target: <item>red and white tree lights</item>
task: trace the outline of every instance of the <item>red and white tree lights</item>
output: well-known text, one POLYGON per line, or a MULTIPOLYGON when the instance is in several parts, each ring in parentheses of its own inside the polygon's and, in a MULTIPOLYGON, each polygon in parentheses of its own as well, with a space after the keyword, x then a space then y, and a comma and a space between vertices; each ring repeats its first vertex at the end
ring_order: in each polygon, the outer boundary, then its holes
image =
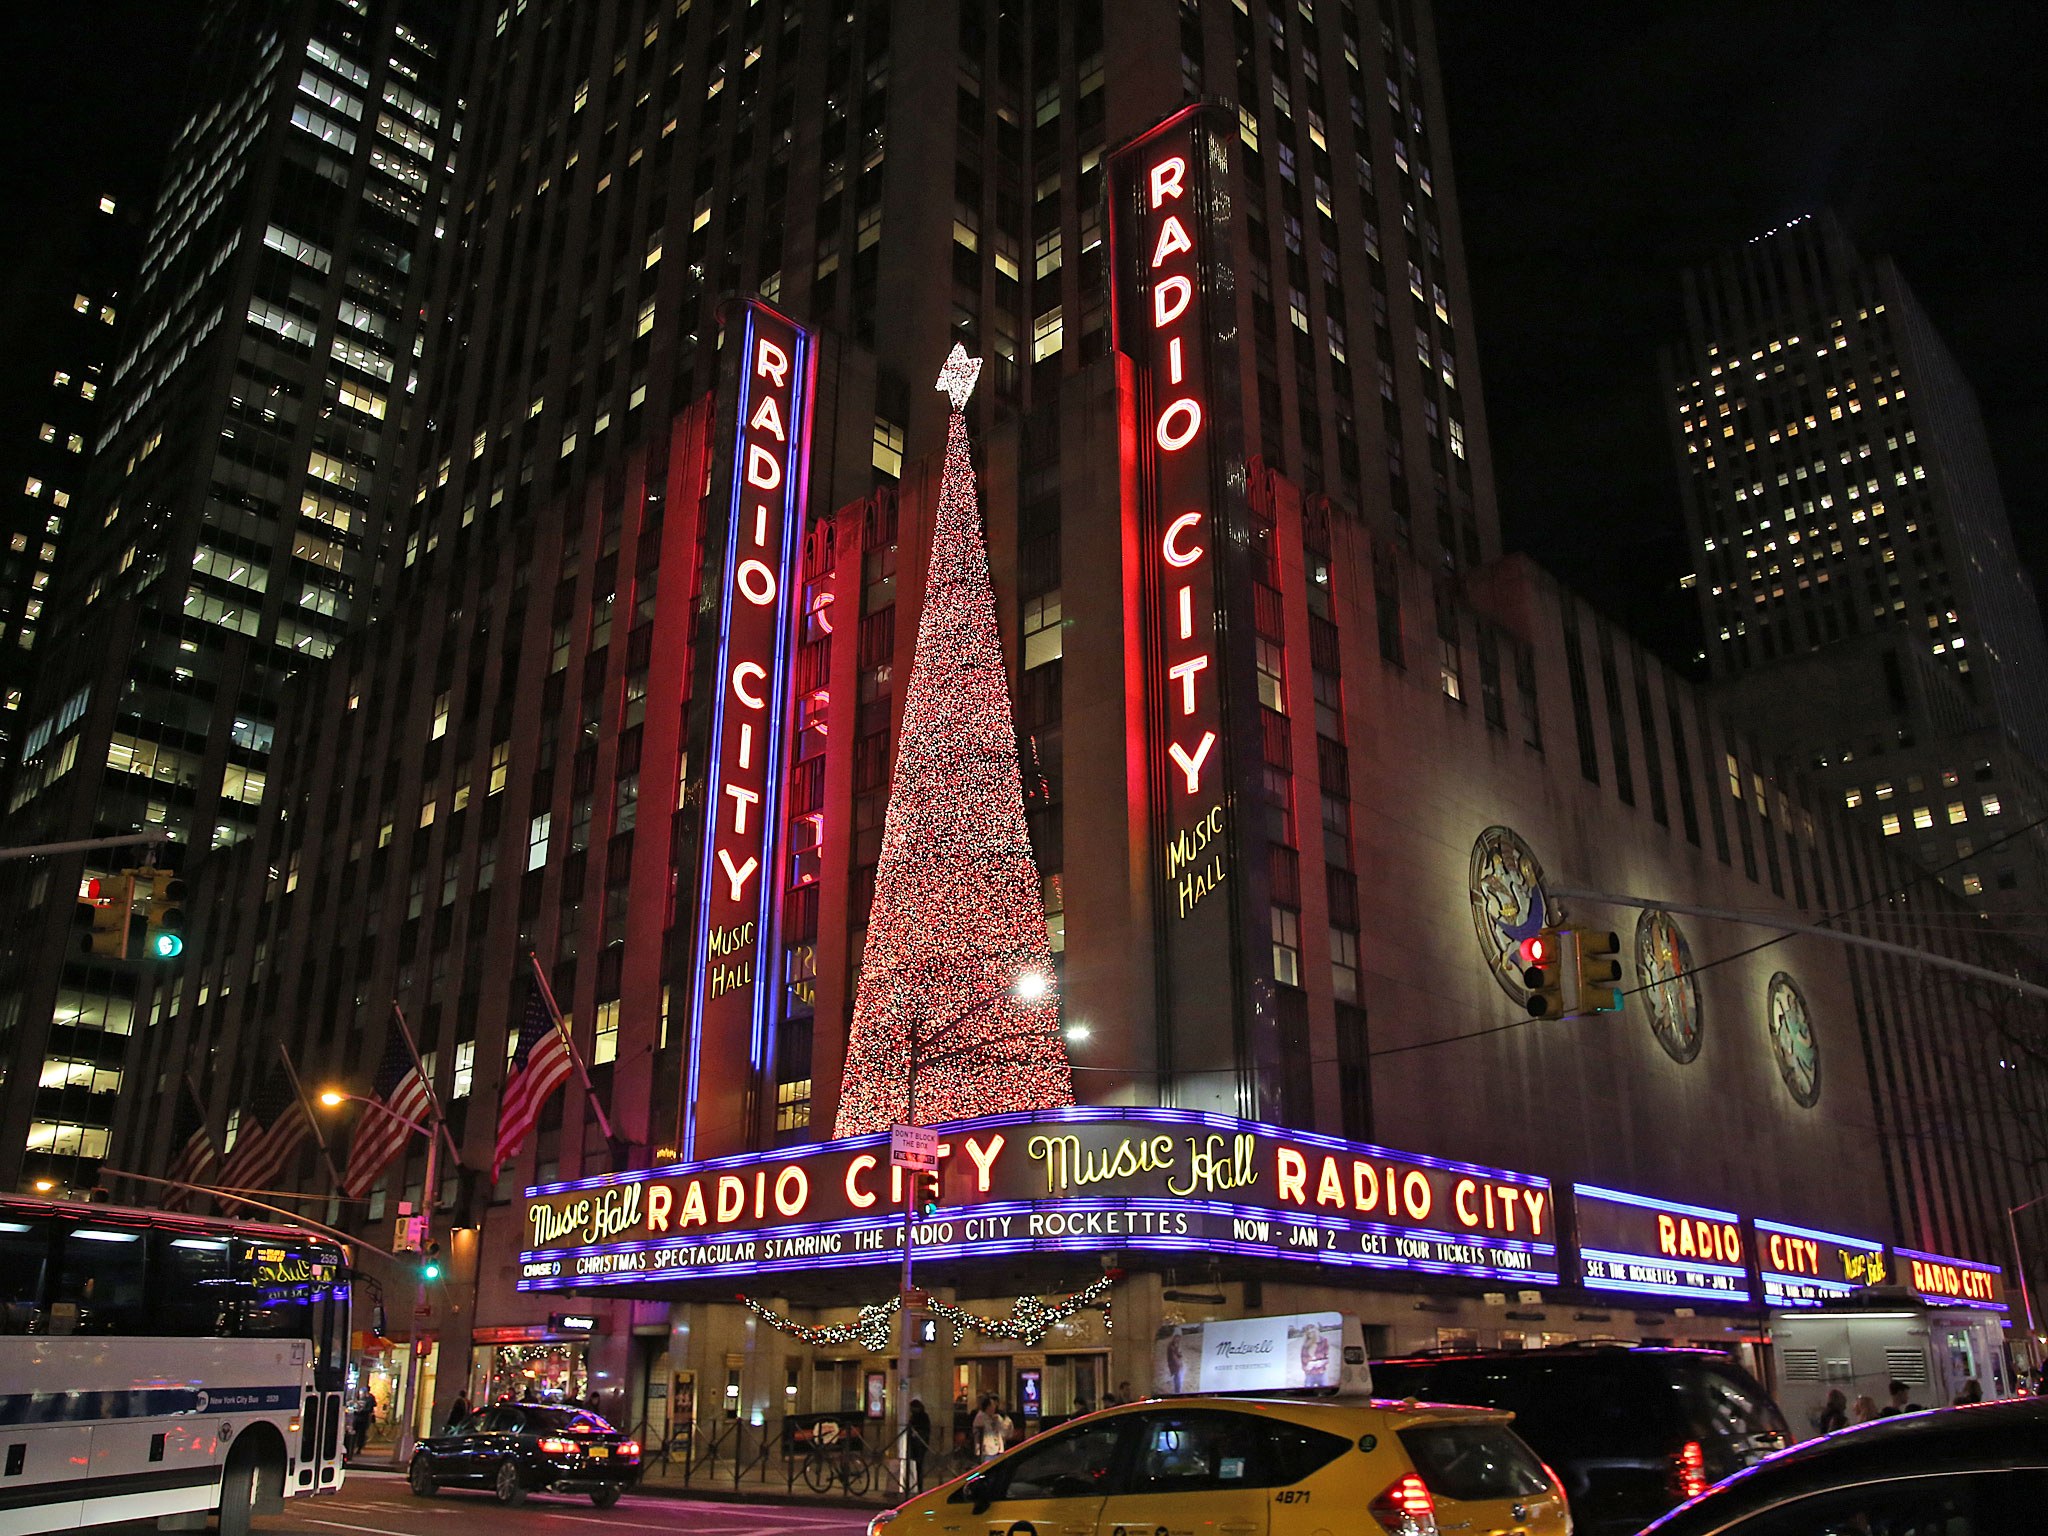
POLYGON ((917 1072, 914 1123, 931 1124, 997 1111, 1051 1108, 1073 1104, 1071 1072, 1061 1038, 1047 927, 1023 807, 1015 733, 963 411, 980 366, 957 345, 937 382, 952 398, 944 471, 913 664, 906 695, 835 1133, 839 1138, 883 1130, 907 1117, 912 1064, 917 1072))

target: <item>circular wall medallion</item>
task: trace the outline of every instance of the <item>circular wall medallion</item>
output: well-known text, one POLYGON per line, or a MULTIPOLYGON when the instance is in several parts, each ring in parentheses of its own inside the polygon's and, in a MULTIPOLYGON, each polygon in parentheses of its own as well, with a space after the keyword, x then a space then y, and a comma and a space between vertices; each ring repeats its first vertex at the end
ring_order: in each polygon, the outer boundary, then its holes
POLYGON ((1537 933, 1547 921, 1547 899, 1542 886, 1542 868, 1526 843, 1511 828, 1495 825, 1484 830, 1476 840, 1469 859, 1468 892, 1478 941, 1497 982, 1518 1004, 1526 998, 1519 952, 1520 941, 1537 933))
POLYGON ((1817 1044, 1808 1006, 1799 988, 1788 974, 1780 972, 1771 977, 1768 994, 1768 1026, 1772 1048, 1787 1089, 1800 1105, 1811 1108, 1819 1097, 1819 1068, 1817 1044))
POLYGON ((1672 916, 1659 908, 1642 912, 1635 933, 1635 966, 1637 980, 1654 1035, 1670 1057, 1683 1065, 1697 1058, 1702 1044, 1703 1018, 1700 992, 1689 945, 1672 916))

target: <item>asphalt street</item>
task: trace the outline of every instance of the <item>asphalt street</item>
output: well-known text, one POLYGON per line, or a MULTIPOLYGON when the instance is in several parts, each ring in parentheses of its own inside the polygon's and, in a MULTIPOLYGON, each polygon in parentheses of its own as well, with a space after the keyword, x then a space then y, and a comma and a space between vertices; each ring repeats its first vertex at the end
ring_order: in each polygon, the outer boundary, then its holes
POLYGON ((628 1493, 614 1508, 599 1511, 583 1496, 534 1495, 518 1508, 503 1508, 488 1492, 444 1491, 429 1499, 415 1498, 399 1475, 352 1470, 341 1493, 330 1497, 290 1499, 283 1514, 258 1519, 255 1529, 269 1536, 447 1536, 452 1531, 487 1529, 495 1536, 601 1536, 606 1528, 626 1536, 753 1536, 757 1533, 784 1533, 788 1536, 863 1536, 872 1509, 760 1504, 628 1493))

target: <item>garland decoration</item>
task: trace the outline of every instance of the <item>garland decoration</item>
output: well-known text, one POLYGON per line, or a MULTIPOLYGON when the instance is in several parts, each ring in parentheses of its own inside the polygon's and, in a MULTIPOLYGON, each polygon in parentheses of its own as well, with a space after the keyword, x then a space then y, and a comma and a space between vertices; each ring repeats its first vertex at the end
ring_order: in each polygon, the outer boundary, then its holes
POLYGON ((859 1344, 867 1353, 880 1353, 889 1347, 893 1330, 892 1319, 901 1306, 901 1296, 890 1298, 887 1302, 865 1305, 852 1323, 815 1326, 802 1324, 781 1315, 744 1294, 736 1298, 755 1315, 779 1331, 812 1345, 859 1344))
MULTIPOLYGON (((1107 1294, 1117 1276, 1106 1274, 1084 1288, 1053 1300, 1025 1294, 1016 1298, 1007 1316, 986 1317, 931 1295, 924 1300, 924 1309, 953 1328, 953 1344, 961 1344, 969 1331, 978 1331, 986 1337, 1036 1346, 1058 1324, 1092 1307, 1104 1313, 1105 1333, 1113 1333, 1112 1306, 1107 1294)), ((893 1330, 892 1320, 903 1304, 900 1296, 864 1306, 851 1323, 806 1325, 784 1316, 742 1293, 736 1298, 760 1319, 781 1332, 812 1345, 856 1344, 869 1353, 881 1353, 891 1345, 893 1330)))
POLYGON ((927 1310, 953 1327, 953 1344, 961 1344, 970 1328, 990 1338, 1019 1342, 1034 1346, 1041 1342, 1055 1325, 1099 1303, 1105 1318, 1105 1332, 1111 1332, 1111 1304, 1105 1298, 1114 1278, 1106 1274, 1082 1289, 1050 1302, 1031 1294, 1017 1297, 1007 1317, 983 1317, 933 1296, 926 1301, 927 1310))

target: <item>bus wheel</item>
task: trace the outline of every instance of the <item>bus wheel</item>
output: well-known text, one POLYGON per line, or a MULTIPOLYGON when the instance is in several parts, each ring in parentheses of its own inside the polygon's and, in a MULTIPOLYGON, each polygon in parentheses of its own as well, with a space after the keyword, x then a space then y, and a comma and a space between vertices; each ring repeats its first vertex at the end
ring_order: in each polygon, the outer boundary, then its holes
POLYGON ((416 1452, 408 1469, 409 1486, 414 1495, 422 1498, 434 1496, 438 1490, 438 1483, 425 1454, 416 1452))
POLYGON ((219 1536, 248 1536, 257 1502, 262 1468, 261 1459, 255 1454, 242 1454, 239 1447, 231 1454, 224 1471, 218 1517, 219 1536))
POLYGON ((499 1466, 495 1483, 495 1494, 500 1503, 509 1506, 515 1506, 523 1503, 526 1497, 526 1491, 522 1484, 516 1462, 508 1460, 499 1466))

